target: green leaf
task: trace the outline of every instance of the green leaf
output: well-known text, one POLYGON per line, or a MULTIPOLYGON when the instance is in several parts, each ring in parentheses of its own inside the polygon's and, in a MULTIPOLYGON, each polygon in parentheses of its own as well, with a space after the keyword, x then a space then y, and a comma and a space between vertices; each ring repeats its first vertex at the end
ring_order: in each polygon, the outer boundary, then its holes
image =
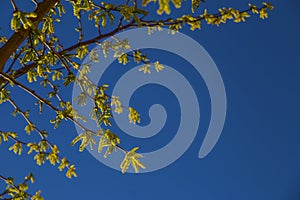
POLYGON ((28 189, 28 185, 25 183, 20 184, 18 185, 18 189, 23 192, 27 191, 28 189))
POLYGON ((29 70, 27 73, 27 79, 29 83, 34 82, 32 81, 37 81, 37 77, 36 79, 37 76, 37 72, 33 71, 34 70, 29 70))
POLYGON ((12 149, 14 153, 20 155, 21 155, 23 150, 22 145, 20 142, 17 142, 9 148, 10 152, 12 149))
POLYGON ((65 168, 69 166, 70 163, 69 162, 66 158, 62 158, 61 161, 61 162, 58 168, 59 168, 60 172, 61 171, 65 168))
POLYGON ((115 96, 112 96, 111 99, 111 106, 114 106, 115 108, 114 112, 118 113, 119 114, 123 112, 123 108, 120 99, 119 101, 119 97, 115 96))
POLYGON ((35 181, 34 177, 32 173, 29 174, 29 175, 25 177, 25 181, 30 180, 32 184, 33 183, 35 182, 35 181))
POLYGON ((164 68, 164 66, 157 61, 154 63, 155 69, 158 73, 159 72, 163 70, 164 68))
POLYGON ((86 146, 90 145, 90 149, 92 150, 94 145, 96 144, 95 139, 94 141, 93 134, 90 132, 85 132, 80 134, 72 140, 71 145, 72 146, 74 146, 77 142, 81 141, 80 148, 79 146, 79 151, 82 152, 86 146))
POLYGON ((42 152, 39 153, 34 156, 34 161, 35 159, 38 166, 39 164, 39 166, 45 163, 46 157, 45 153, 40 153, 42 152))
POLYGON ((2 103, 7 101, 10 97, 10 91, 9 91, 4 88, 3 87, 0 91, 0 104, 2 104, 2 103))
POLYGON ((67 170, 66 175, 68 178, 72 178, 72 176, 77 177, 77 175, 75 171, 76 169, 74 165, 72 165, 68 168, 68 172, 67 170))
POLYGON ((206 3, 205 2, 205 0, 192 0, 192 9, 191 9, 193 13, 195 12, 195 8, 199 8, 200 6, 200 2, 206 3))
POLYGON ((25 16, 29 18, 36 18, 37 16, 37 14, 33 12, 29 12, 31 13, 24 13, 25 16))
POLYGON ((175 8, 180 8, 181 6, 182 0, 172 0, 173 5, 174 3, 175 8))
POLYGON ((138 69, 138 71, 143 71, 144 74, 150 74, 151 73, 150 69, 151 65, 149 64, 144 64, 143 66, 138 69))
POLYGON ((121 170, 122 168, 122 173, 125 173, 128 169, 131 164, 137 174, 139 172, 139 168, 143 168, 144 169, 146 168, 144 164, 140 162, 140 160, 139 159, 143 157, 141 154, 136 153, 136 152, 139 148, 140 147, 136 147, 134 148, 128 152, 126 154, 123 161, 122 162, 120 166, 121 170))
POLYGON ((98 55, 97 50, 93 49, 90 53, 89 55, 92 62, 99 62, 99 58, 98 60, 99 56, 99 53, 98 55))
POLYGON ((89 46, 85 45, 83 46, 82 46, 76 49, 77 55, 75 56, 81 60, 89 53, 88 48, 88 47, 89 46))
POLYGON ((123 65, 126 65, 129 61, 128 57, 126 53, 122 54, 119 58, 118 56, 118 61, 120 64, 123 63, 123 65))
POLYGON ((18 31, 21 27, 21 14, 23 14, 19 11, 17 11, 13 13, 13 16, 11 20, 11 29, 14 31, 18 32, 18 31))
POLYGON ((64 86, 68 86, 70 83, 75 82, 76 78, 74 74, 70 73, 70 75, 69 73, 67 77, 62 80, 64 80, 64 84, 63 82, 64 86))
POLYGON ((40 143, 39 141, 39 145, 40 151, 46 152, 48 147, 48 145, 47 140, 43 139, 43 141, 42 139, 40 143))
POLYGON ((116 150, 116 145, 120 143, 120 139, 117 135, 113 133, 112 133, 108 128, 100 138, 98 148, 98 152, 101 153, 102 149, 105 147, 107 147, 106 153, 104 155, 105 158, 115 150, 116 150))
POLYGON ((66 13, 65 9, 61 4, 57 4, 56 8, 57 8, 60 18, 62 15, 62 14, 66 13))
POLYGON ((87 103, 87 99, 86 94, 82 92, 82 93, 79 94, 74 100, 76 103, 77 101, 77 104, 81 106, 85 106, 87 103))
POLYGON ((59 163, 59 159, 57 154, 53 152, 52 151, 49 155, 48 153, 47 160, 49 160, 49 161, 52 165, 56 165, 54 164, 59 163))
POLYGON ((28 142, 27 147, 29 147, 28 155, 29 154, 30 154, 34 151, 38 153, 40 150, 40 146, 38 144, 34 143, 29 143, 28 142))
POLYGON ((31 200, 44 200, 44 198, 40 196, 41 192, 42 191, 37 191, 39 192, 36 192, 34 196, 31 197, 31 200))
POLYGON ((166 14, 170 14, 171 12, 169 2, 169 0, 158 0, 159 5, 159 9, 157 10, 157 14, 161 15, 165 12, 166 14))
POLYGON ((23 129, 25 130, 27 134, 29 134, 35 129, 35 125, 33 124, 29 124, 23 129))
POLYGON ((52 76, 52 81, 59 80, 60 80, 62 75, 64 74, 60 71, 55 70, 53 75, 52 76))
POLYGON ((136 122, 140 123, 140 119, 141 121, 139 113, 134 109, 131 107, 129 107, 129 114, 128 116, 130 123, 136 124, 136 122))

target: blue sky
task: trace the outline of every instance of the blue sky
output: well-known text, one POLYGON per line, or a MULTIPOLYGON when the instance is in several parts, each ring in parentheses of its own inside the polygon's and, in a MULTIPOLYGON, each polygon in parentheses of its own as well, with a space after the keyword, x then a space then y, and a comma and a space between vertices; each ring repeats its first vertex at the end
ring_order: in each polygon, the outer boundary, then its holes
MULTIPOLYGON (((300 199, 300 161, 299 157, 300 149, 299 118, 300 104, 299 77, 300 71, 299 38, 300 30, 299 13, 297 9, 300 4, 294 0, 289 1, 273 1, 275 8, 271 13, 268 20, 261 20, 254 16, 245 23, 237 24, 229 23, 219 27, 203 26, 201 31, 191 32, 185 29, 181 31, 196 40, 206 49, 217 65, 224 81, 227 97, 227 115, 225 125, 220 139, 211 153, 203 160, 198 159, 198 152, 209 122, 210 112, 210 106, 208 93, 202 78, 194 75, 192 70, 187 67, 178 69, 193 83, 199 83, 196 93, 201 102, 201 118, 200 127, 194 142, 183 156, 171 165, 161 170, 145 174, 123 174, 107 167, 95 159, 86 151, 79 154, 76 147, 72 148, 68 145, 76 133, 74 125, 70 123, 63 123, 59 129, 53 131, 47 120, 43 120, 39 123, 51 132, 50 139, 59 145, 63 154, 68 156, 69 160, 76 164, 79 178, 69 180, 54 167, 47 164, 41 167, 37 166, 33 160, 32 156, 24 155, 19 157, 7 151, 9 144, 0 145, 0 174, 7 176, 15 176, 17 180, 21 180, 30 171, 34 172, 36 179, 36 183, 32 185, 33 190, 40 188, 45 199, 145 199, 175 199, 236 200, 264 199, 281 200, 285 199, 296 200, 300 199)), ((129 148, 137 144, 145 150, 152 150, 163 146, 174 137, 168 133, 177 128, 177 124, 179 120, 178 104, 172 93, 156 85, 143 87, 134 94, 131 103, 143 113, 147 124, 147 107, 143 104, 160 103, 166 106, 170 113, 166 126, 157 136, 147 139, 136 139, 122 134, 121 138, 124 145, 129 148), (138 101, 155 88, 162 93, 158 96, 150 95, 146 102, 138 101)), ((12 110, 9 104, 1 104, 0 127, 7 130, 14 129, 22 131, 25 124, 21 119, 17 121, 11 117, 7 117, 12 110)), ((243 0, 232 4, 225 1, 208 1, 206 5, 212 11, 219 7, 231 5, 240 8, 246 8, 248 1, 243 0)), ((187 66, 184 61, 168 59, 169 54, 152 54, 157 57, 168 58, 163 61, 169 65, 177 63, 187 66)), ((17 90, 13 95, 15 98, 29 102, 30 98, 17 90)), ((9 16, 5 12, 9 8, 9 3, 5 2, 0 8, 1 18, 9 16)), ((1 32, 6 32, 9 28, 7 23, 0 19, 1 32)), ((121 70, 115 67, 106 73, 121 73, 124 67, 120 66, 121 70)), ((62 95, 71 99, 71 88, 62 95)), ((115 80, 113 76, 104 81, 114 84, 115 80)), ((37 119, 41 116, 32 115, 33 119, 37 119)), ((36 109, 33 105, 29 105, 29 109, 36 109)), ((54 114, 46 110, 52 118, 54 114)), ((259 3, 259 1, 254 1, 250 3, 259 3)))

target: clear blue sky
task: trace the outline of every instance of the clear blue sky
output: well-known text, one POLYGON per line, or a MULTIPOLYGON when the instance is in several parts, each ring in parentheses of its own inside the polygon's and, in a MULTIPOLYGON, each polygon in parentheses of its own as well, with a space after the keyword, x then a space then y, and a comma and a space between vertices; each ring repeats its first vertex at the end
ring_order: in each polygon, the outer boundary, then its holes
MULTIPOLYGON (((300 57, 299 53, 300 39, 300 14, 298 10, 300 3, 295 0, 289 1, 273 1, 275 8, 271 13, 269 19, 264 21, 255 16, 251 18, 245 23, 239 24, 229 23, 218 28, 204 25, 202 30, 193 32, 182 30, 188 35, 199 42, 209 53, 217 65, 222 76, 226 89, 228 104, 226 121, 221 138, 211 153, 204 160, 199 160, 197 155, 207 128, 210 114, 208 93, 201 77, 195 77, 191 75, 191 82, 198 82, 202 85, 197 93, 201 101, 201 126, 196 138, 191 146, 181 158, 171 165, 161 170, 145 174, 122 174, 105 166, 95 159, 86 151, 78 153, 77 148, 73 148, 68 145, 77 132, 72 123, 63 123, 61 128, 54 131, 45 119, 39 124, 52 132, 50 138, 59 145, 63 154, 68 156, 69 160, 76 164, 79 177, 69 180, 54 167, 47 164, 41 167, 37 166, 31 156, 24 155, 19 157, 7 151, 9 144, 0 145, 0 174, 7 176, 15 176, 17 180, 21 180, 30 171, 34 172, 36 179, 36 183, 32 185, 32 189, 42 188, 44 199, 129 199, 133 200, 172 199, 234 200, 300 200, 300 134, 299 130, 300 94, 300 57)), ((156 137, 145 140, 124 137, 124 143, 130 148, 132 143, 139 144, 146 150, 158 148, 167 143, 173 137, 165 133, 177 127, 178 118, 175 107, 173 113, 168 119, 167 127, 156 137)), ((0 106, 0 128, 7 130, 14 129, 22 131, 25 123, 21 119, 17 121, 13 118, 7 116, 12 110, 8 103, 0 106)), ((135 94, 132 100, 133 105, 140 109, 142 114, 147 112, 138 100, 150 90, 158 86, 148 86, 135 94)), ((167 90, 162 98, 153 96, 148 102, 161 100, 162 105, 171 102, 176 106, 176 100, 167 90)), ((207 6, 212 11, 218 7, 233 5, 223 0, 218 2, 207 0, 207 6)), ((0 8, 1 18, 9 17, 6 11, 10 9, 9 1, 4 1, 0 8)), ((1 29, 0 34, 5 33, 9 29, 8 24, 5 20, 0 20, 1 29)), ((232 4, 239 8, 246 8, 248 1, 244 0, 232 4)), ((29 102, 30 98, 17 92, 12 96, 29 102)), ((71 98, 71 88, 64 93, 65 97, 71 98)), ((188 76, 193 73, 185 68, 184 72, 188 76)), ((32 115, 34 120, 40 117, 32 115)), ((168 64, 172 65, 171 61, 167 59, 168 64)), ((258 3, 261 1, 253 1, 250 3, 258 3)), ((112 83, 116 80, 112 79, 108 82, 112 83)), ((66 41, 69 34, 65 33, 66 41)), ((34 110, 34 106, 28 106, 34 110)))

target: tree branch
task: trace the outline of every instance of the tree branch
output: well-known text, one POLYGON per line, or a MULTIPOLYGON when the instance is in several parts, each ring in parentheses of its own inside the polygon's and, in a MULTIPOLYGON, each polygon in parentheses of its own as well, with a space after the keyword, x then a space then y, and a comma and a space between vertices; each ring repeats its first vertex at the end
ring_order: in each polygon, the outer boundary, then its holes
MULTIPOLYGON (((28 36, 29 32, 29 30, 22 27, 19 31, 14 33, 11 37, 0 49, 0 71, 2 72, 4 68, 5 64, 9 58, 17 49, 28 36)), ((37 15, 37 17, 31 19, 33 23, 37 26, 39 23, 43 18, 56 3, 60 1, 61 0, 44 0, 42 3, 38 4, 38 5, 34 11, 37 15)))

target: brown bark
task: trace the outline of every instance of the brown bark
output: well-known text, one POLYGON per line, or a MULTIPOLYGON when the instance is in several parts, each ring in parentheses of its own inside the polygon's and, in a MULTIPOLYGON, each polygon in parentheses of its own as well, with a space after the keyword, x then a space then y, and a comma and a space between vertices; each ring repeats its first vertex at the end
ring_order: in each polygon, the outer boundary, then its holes
MULTIPOLYGON (((28 36, 29 32, 29 31, 23 28, 22 27, 19 31, 14 33, 9 39, 0 49, 0 71, 2 72, 4 68, 5 64, 9 58, 17 49, 28 36)), ((34 11, 37 15, 37 17, 31 19, 33 23, 37 24, 36 25, 36 27, 43 18, 56 3, 60 1, 61 0, 44 0, 43 2, 39 3, 35 10, 34 11)))

